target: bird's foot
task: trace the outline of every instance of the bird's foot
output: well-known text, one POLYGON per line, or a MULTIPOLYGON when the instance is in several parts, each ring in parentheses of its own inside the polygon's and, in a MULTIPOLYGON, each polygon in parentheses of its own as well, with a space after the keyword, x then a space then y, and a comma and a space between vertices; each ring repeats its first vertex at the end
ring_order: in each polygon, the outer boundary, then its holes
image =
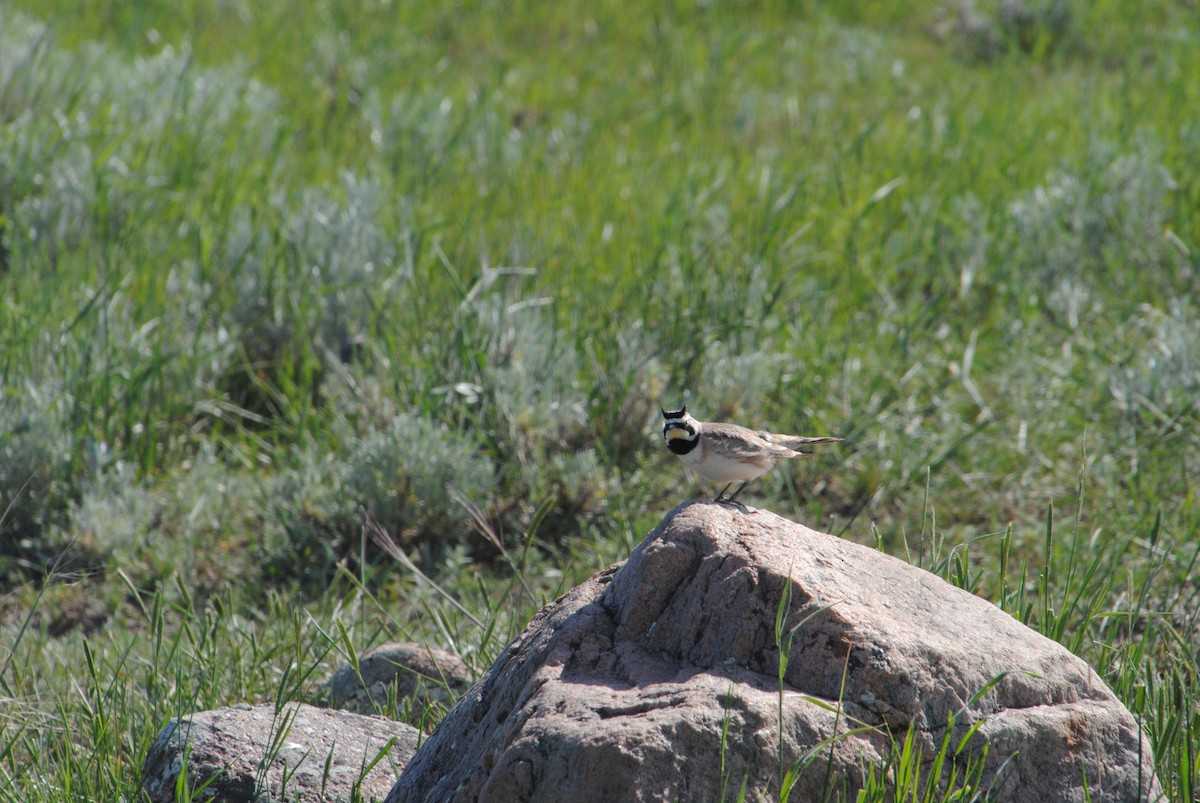
POLYGON ((723 497, 713 500, 713 501, 719 504, 731 506, 736 508, 744 513, 752 513, 756 512, 756 509, 748 506, 736 499, 723 497))

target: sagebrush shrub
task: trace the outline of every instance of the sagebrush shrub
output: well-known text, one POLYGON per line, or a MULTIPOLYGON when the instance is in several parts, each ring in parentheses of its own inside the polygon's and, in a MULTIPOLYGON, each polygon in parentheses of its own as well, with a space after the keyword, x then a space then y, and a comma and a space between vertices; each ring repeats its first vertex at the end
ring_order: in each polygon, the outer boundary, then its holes
POLYGON ((479 443, 471 434, 453 431, 427 418, 408 414, 396 416, 389 429, 375 432, 364 438, 348 460, 345 487, 349 493, 402 543, 424 540, 451 543, 461 540, 467 527, 468 513, 454 497, 452 491, 477 504, 490 498, 496 483, 496 470, 490 459, 480 451, 479 443))

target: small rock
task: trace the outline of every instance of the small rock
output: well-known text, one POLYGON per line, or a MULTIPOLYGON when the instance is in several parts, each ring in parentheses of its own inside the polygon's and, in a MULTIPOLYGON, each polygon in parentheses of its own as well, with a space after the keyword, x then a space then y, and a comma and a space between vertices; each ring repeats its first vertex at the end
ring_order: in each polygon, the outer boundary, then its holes
POLYGON ((290 703, 277 713, 274 705, 240 705, 192 714, 170 723, 156 736, 142 767, 142 788, 153 803, 174 803, 176 783, 186 763, 188 784, 192 791, 209 784, 191 799, 229 801, 283 801, 303 803, 382 799, 416 749, 420 733, 412 727, 381 718, 290 703), (383 750, 387 752, 369 772, 363 772, 383 750))
POLYGON ((396 686, 396 701, 410 698, 414 715, 419 718, 432 702, 448 707, 470 687, 470 673, 465 664, 455 655, 444 650, 410 643, 389 643, 377 647, 360 656, 358 673, 348 664, 339 669, 322 687, 332 707, 364 714, 377 713, 391 714, 386 709, 391 686, 396 686))

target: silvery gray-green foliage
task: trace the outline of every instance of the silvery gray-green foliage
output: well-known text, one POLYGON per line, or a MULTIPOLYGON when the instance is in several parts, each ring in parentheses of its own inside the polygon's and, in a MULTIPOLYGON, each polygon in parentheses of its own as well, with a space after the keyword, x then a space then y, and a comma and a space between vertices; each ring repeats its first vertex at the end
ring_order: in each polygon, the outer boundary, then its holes
POLYGON ((280 197, 271 199, 270 214, 265 216, 246 209, 236 209, 221 257, 234 290, 223 322, 242 351, 243 365, 235 366, 221 384, 235 401, 259 413, 279 413, 272 397, 274 387, 295 383, 309 387, 314 394, 323 390, 327 372, 362 355, 365 342, 378 340, 379 333, 371 325, 381 319, 402 331, 406 322, 394 310, 403 309, 412 276, 411 254, 404 250, 405 234, 398 236, 386 228, 393 213, 380 183, 345 171, 337 189, 308 187, 292 202, 280 197))
POLYGON ((71 472, 75 443, 65 424, 64 407, 68 402, 60 387, 30 385, 12 390, 0 398, 0 577, 7 573, 6 557, 19 553, 35 572, 46 568, 62 545, 53 539, 47 530, 48 526, 62 522, 73 491, 71 472))
POLYGON ((94 462, 90 476, 83 484, 78 502, 71 507, 69 529, 79 548, 98 566, 118 568, 145 581, 162 581, 176 573, 204 587, 222 577, 231 579, 257 575, 259 568, 252 548, 262 513, 258 500, 258 488, 225 463, 212 443, 205 443, 178 470, 168 484, 140 478, 134 464, 110 458, 94 462))
POLYGON ((427 418, 410 414, 401 414, 394 419, 389 429, 373 432, 362 440, 347 461, 345 489, 401 542, 416 538, 432 539, 444 543, 460 542, 470 516, 452 496, 453 491, 472 501, 490 499, 496 482, 496 469, 490 458, 481 452, 479 441, 468 432, 456 432, 427 418))
MULTIPOLYGON (((547 454, 539 464, 536 471, 527 471, 526 478, 531 502, 537 503, 549 499, 555 503, 551 513, 559 518, 566 529, 573 530, 578 527, 579 521, 604 510, 608 500, 608 494, 616 488, 615 483, 600 462, 594 449, 589 448, 576 451, 570 450, 547 454)), ((560 532, 543 533, 551 538, 561 536, 560 532)))
POLYGON ((292 269, 301 286, 311 288, 311 317, 306 323, 326 347, 338 353, 349 340, 363 335, 361 324, 365 317, 364 312, 381 298, 388 298, 412 277, 409 268, 397 262, 396 239, 383 230, 380 219, 387 200, 378 182, 346 172, 341 177, 340 198, 323 189, 310 188, 302 192, 296 211, 289 216, 284 235, 295 263, 292 269))
POLYGON ((1121 151, 1106 142, 1094 141, 1080 164, 1055 170, 1038 186, 1010 205, 1015 241, 1013 268, 1053 307, 1065 315, 1073 328, 1091 303, 1095 284, 1134 275, 1130 264, 1136 265, 1139 283, 1157 283, 1162 277, 1155 274, 1171 266, 1174 252, 1165 235, 1168 197, 1175 185, 1154 145, 1140 138, 1134 151, 1121 151))
POLYGON ((384 101, 376 90, 366 93, 363 112, 371 133, 372 140, 385 152, 395 153, 396 163, 407 169, 427 173, 435 171, 441 166, 453 144, 455 133, 455 118, 452 104, 427 93, 399 93, 384 101))
POLYGON ((603 435, 595 426, 604 419, 591 416, 581 381, 583 358, 555 321, 549 298, 517 298, 513 289, 495 289, 472 301, 472 310, 481 348, 487 359, 478 374, 479 393, 487 399, 495 425, 496 446, 502 458, 502 475, 507 495, 535 507, 552 498, 559 509, 578 515, 596 511, 612 484, 596 457, 596 450, 603 435))
POLYGON ((131 463, 114 459, 104 448, 90 450, 99 456, 89 461, 90 477, 82 483, 78 501, 70 505, 69 519, 54 531, 60 541, 70 538, 77 554, 93 566, 115 567, 144 580, 162 580, 176 573, 204 585, 216 578, 244 577, 321 583, 352 547, 357 547, 362 520, 358 506, 345 487, 346 464, 336 456, 301 445, 273 475, 256 484, 228 464, 209 441, 166 483, 143 480, 131 463))
MULTIPOLYGON (((43 374, 37 381, 57 383, 95 420, 71 419, 71 427, 100 428, 117 449, 141 439, 145 455, 162 446, 149 437, 156 415, 114 426, 114 417, 132 415, 134 397, 167 406, 187 397, 201 414, 220 407, 205 390, 223 372, 232 352, 231 324, 213 312, 214 284, 224 282, 228 265, 202 262, 204 242, 213 242, 216 255, 225 236, 223 213, 229 175, 254 162, 253 175, 270 174, 280 127, 273 94, 237 69, 200 68, 187 53, 166 49, 152 57, 132 61, 98 46, 84 45, 74 51, 57 46, 49 29, 9 10, 0 10, 0 100, 5 123, 0 129, 0 261, 26 307, 42 302, 41 319, 28 319, 19 303, 5 333, 26 349, 46 350, 29 361, 43 374), (44 275, 90 276, 69 293, 39 300, 44 275), (180 186, 199 199, 193 206, 178 205, 180 186), (155 393, 141 383, 155 382, 155 393)), ((187 413, 165 410, 152 403, 153 412, 176 421, 187 413)))
POLYGON ((788 378, 789 373, 800 368, 784 353, 761 351, 742 352, 734 350, 729 343, 717 340, 709 343, 704 363, 703 392, 694 405, 703 404, 709 415, 745 421, 748 416, 761 414, 765 402, 773 396, 781 381, 788 378))
MULTIPOLYGON (((269 576, 283 578, 299 577, 310 581, 327 579, 337 562, 359 547, 363 521, 359 502, 347 484, 348 465, 345 458, 304 445, 297 448, 277 475, 267 486, 270 492, 268 518, 264 523, 257 550, 269 576)), ((367 492, 376 493, 380 489, 373 483, 367 492)), ((380 485, 387 477, 378 477, 380 485)))
POLYGON ((1119 365, 1114 365, 1110 373, 1108 386, 1119 409, 1128 413, 1151 406, 1168 423, 1194 405, 1200 391, 1200 319, 1190 299, 1174 299, 1167 310, 1147 309, 1143 318, 1131 325, 1142 331, 1131 333, 1129 340, 1139 344, 1138 349, 1119 365))
POLYGON ((161 515, 160 503, 137 478, 135 467, 130 463, 118 460, 109 465, 97 465, 93 470, 93 476, 83 484, 79 501, 72 506, 70 514, 70 532, 91 555, 111 560, 126 571, 137 571, 146 567, 137 566, 154 535, 153 530, 161 515))
MULTIPOLYGON (((84 143, 77 140, 63 142, 58 152, 42 174, 34 178, 35 190, 18 201, 11 212, 12 228, 10 248, 18 249, 18 242, 23 241, 21 251, 51 249, 55 252, 72 252, 84 246, 91 240, 96 199, 95 167, 92 150, 84 143)), ((36 125, 29 125, 26 131, 13 131, 8 136, 44 136, 41 132, 35 133, 36 125)), ((79 122, 77 118, 68 125, 75 128, 79 122)), ((72 134, 63 130, 62 135, 69 139, 72 134)), ((22 122, 31 122, 27 116, 22 122)))
POLYGON ((591 367, 596 383, 588 413, 607 460, 626 467, 635 466, 642 462, 649 448, 657 448, 660 431, 659 405, 671 401, 667 395, 672 377, 667 365, 668 352, 656 334, 650 331, 643 321, 637 321, 631 326, 614 334, 612 342, 604 344, 603 353, 609 360, 600 362, 601 345, 593 342, 585 345, 592 363, 591 367))
POLYGON ((986 269, 988 257, 994 238, 989 226, 986 209, 978 197, 972 194, 954 198, 951 206, 950 229, 939 243, 939 255, 959 277, 958 294, 966 297, 974 287, 980 273, 986 269))
MULTIPOLYGON (((485 93, 472 89, 462 99, 425 91, 402 91, 385 98, 372 88, 364 93, 361 112, 370 132, 371 143, 404 179, 403 184, 418 203, 424 187, 458 179, 467 171, 480 175, 497 171, 517 171, 536 161, 554 173, 576 164, 585 150, 592 122, 587 117, 565 110, 544 119, 539 108, 524 105, 526 98, 508 94, 504 87, 493 87, 485 93)), ((489 185, 476 188, 481 193, 495 188, 489 185)))
POLYGON ((480 374, 482 388, 491 395, 505 438, 515 449, 518 460, 527 457, 535 438, 557 439, 569 437, 586 426, 586 415, 579 383, 580 359, 573 343, 563 337, 547 307, 550 299, 536 298, 513 301, 496 293, 480 299, 474 306, 482 347, 488 359, 480 374))
POLYGON ((944 36, 953 35, 953 42, 964 57, 982 61, 991 61, 1013 50, 1040 56, 1071 43, 1076 35, 1076 14, 1071 0, 958 0, 942 9, 942 20, 938 27, 944 36))
MULTIPOLYGON (((97 46, 83 46, 81 54, 54 47, 48 29, 11 11, 0 12, 0 83, 4 88, 6 126, 0 130, 0 163, 3 185, 0 201, 13 207, 0 210, 13 218, 6 230, 9 250, 35 250, 38 243, 64 252, 89 246, 92 227, 139 229, 145 216, 137 213, 164 204, 164 190, 177 182, 213 184, 222 176, 208 173, 207 166, 222 161, 229 146, 219 132, 235 127, 239 132, 238 151, 245 160, 271 152, 278 130, 274 93, 234 70, 197 67, 189 53, 178 53, 169 48, 152 57, 129 62, 97 46), (173 156, 187 148, 190 159, 181 163, 173 156)), ((139 237, 166 237, 169 233, 145 231, 139 237)))

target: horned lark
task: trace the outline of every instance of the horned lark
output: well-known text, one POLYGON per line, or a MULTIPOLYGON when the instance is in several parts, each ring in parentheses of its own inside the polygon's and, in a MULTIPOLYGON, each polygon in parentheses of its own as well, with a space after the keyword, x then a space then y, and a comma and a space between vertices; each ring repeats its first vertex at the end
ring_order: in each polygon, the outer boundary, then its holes
POLYGON ((735 424, 702 422, 689 415, 685 406, 679 411, 661 411, 665 420, 664 435, 668 448, 703 478, 718 483, 727 483, 714 500, 732 502, 747 484, 770 470, 778 460, 808 456, 812 453, 800 448, 812 444, 837 442, 843 439, 834 437, 806 437, 776 434, 752 430, 735 424), (730 497, 724 497, 725 492, 736 480, 742 483, 730 497))

